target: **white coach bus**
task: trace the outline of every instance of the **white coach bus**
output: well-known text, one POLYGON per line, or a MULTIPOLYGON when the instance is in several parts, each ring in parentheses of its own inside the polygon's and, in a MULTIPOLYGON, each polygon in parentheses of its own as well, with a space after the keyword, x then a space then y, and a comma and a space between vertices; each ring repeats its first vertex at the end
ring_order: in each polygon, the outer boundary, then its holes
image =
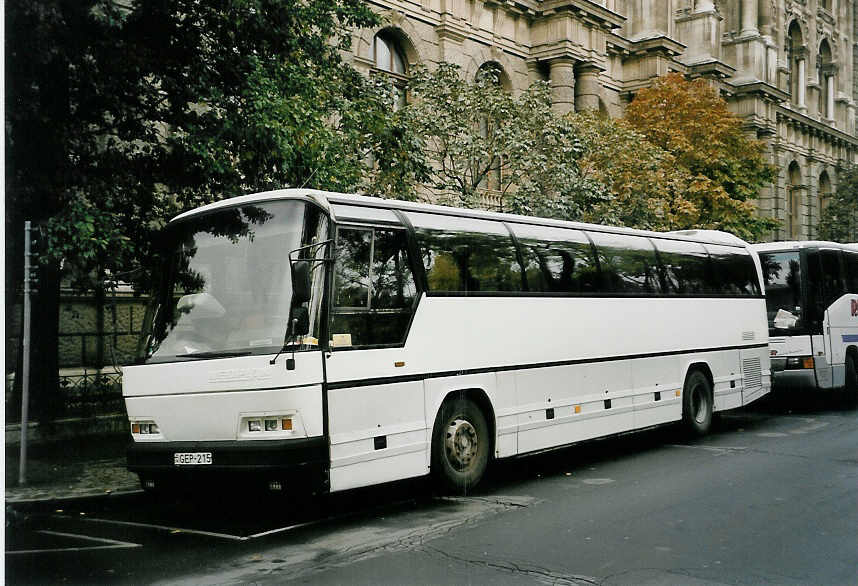
POLYGON ((133 440, 127 464, 150 490, 173 480, 192 482, 218 471, 283 490, 336 491, 432 473, 446 490, 463 492, 477 484, 491 459, 532 453, 599 437, 681 420, 698 435, 709 429, 713 412, 740 407, 769 392, 768 335, 759 261, 746 243, 726 233, 657 233, 299 189, 240 196, 185 213, 170 222, 163 282, 146 320, 139 364, 124 368, 123 387, 133 440))
POLYGON ((770 339, 772 378, 775 388, 790 389, 844 389, 853 398, 858 392, 858 279, 858 245, 819 241, 792 241, 754 245, 762 264, 766 294, 770 339))

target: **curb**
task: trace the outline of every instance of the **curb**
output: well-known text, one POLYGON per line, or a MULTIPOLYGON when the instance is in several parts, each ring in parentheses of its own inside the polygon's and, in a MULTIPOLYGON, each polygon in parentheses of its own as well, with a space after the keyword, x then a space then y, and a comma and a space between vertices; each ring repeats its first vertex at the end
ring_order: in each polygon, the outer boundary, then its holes
POLYGON ((17 498, 10 496, 7 491, 5 502, 6 506, 26 507, 40 505, 46 505, 50 503, 66 503, 74 501, 98 501, 108 499, 112 497, 122 497, 140 494, 144 492, 142 489, 129 487, 111 491, 110 490, 101 492, 89 491, 74 495, 51 495, 42 497, 30 498, 17 498))

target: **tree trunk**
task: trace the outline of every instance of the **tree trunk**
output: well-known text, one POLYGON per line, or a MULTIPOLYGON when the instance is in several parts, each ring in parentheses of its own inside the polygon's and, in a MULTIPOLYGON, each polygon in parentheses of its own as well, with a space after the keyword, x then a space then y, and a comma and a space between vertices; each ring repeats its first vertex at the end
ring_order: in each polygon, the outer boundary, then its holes
POLYGON ((59 312, 60 300, 60 271, 57 263, 40 266, 38 273, 37 291, 32 304, 32 315, 30 383, 31 410, 42 424, 47 424, 63 414, 65 406, 65 397, 59 386, 58 357, 59 312))

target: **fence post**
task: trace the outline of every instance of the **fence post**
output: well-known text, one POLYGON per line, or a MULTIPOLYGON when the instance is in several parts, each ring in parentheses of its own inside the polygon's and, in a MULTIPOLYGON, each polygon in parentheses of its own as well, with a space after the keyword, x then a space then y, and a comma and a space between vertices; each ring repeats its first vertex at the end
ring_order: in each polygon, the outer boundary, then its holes
POLYGON ((24 234, 25 241, 24 260, 24 314, 23 333, 22 384, 21 435, 18 484, 23 487, 26 483, 27 457, 27 440, 29 389, 31 310, 30 301, 32 276, 31 271, 31 221, 25 221, 24 234))

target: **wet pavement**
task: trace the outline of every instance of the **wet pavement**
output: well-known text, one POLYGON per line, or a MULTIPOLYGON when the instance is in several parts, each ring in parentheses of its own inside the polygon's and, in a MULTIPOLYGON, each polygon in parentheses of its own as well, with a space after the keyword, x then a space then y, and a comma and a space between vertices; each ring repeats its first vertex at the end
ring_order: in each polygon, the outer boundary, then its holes
POLYGON ((89 459, 74 465, 61 450, 42 455, 44 482, 64 464, 75 480, 40 486, 53 500, 7 503, 6 576, 10 583, 262 583, 399 584, 406 583, 579 584, 858 584, 858 411, 800 399, 791 408, 768 402, 719 416, 709 437, 688 440, 675 426, 585 444, 542 455, 499 463, 476 493, 464 498, 437 497, 421 479, 300 501, 283 494, 258 497, 201 486, 191 496, 154 498, 136 491, 136 479, 121 469, 121 452, 112 441, 74 452, 89 459), (121 495, 103 484, 127 482, 133 491, 121 495), (89 498, 58 499, 74 488, 89 498))
POLYGON ((6 447, 5 498, 7 504, 60 500, 135 492, 141 489, 136 475, 126 471, 125 451, 129 440, 126 436, 110 436, 84 438, 71 441, 30 446, 28 450, 26 484, 22 486, 18 485, 19 457, 20 447, 16 446, 6 447))

